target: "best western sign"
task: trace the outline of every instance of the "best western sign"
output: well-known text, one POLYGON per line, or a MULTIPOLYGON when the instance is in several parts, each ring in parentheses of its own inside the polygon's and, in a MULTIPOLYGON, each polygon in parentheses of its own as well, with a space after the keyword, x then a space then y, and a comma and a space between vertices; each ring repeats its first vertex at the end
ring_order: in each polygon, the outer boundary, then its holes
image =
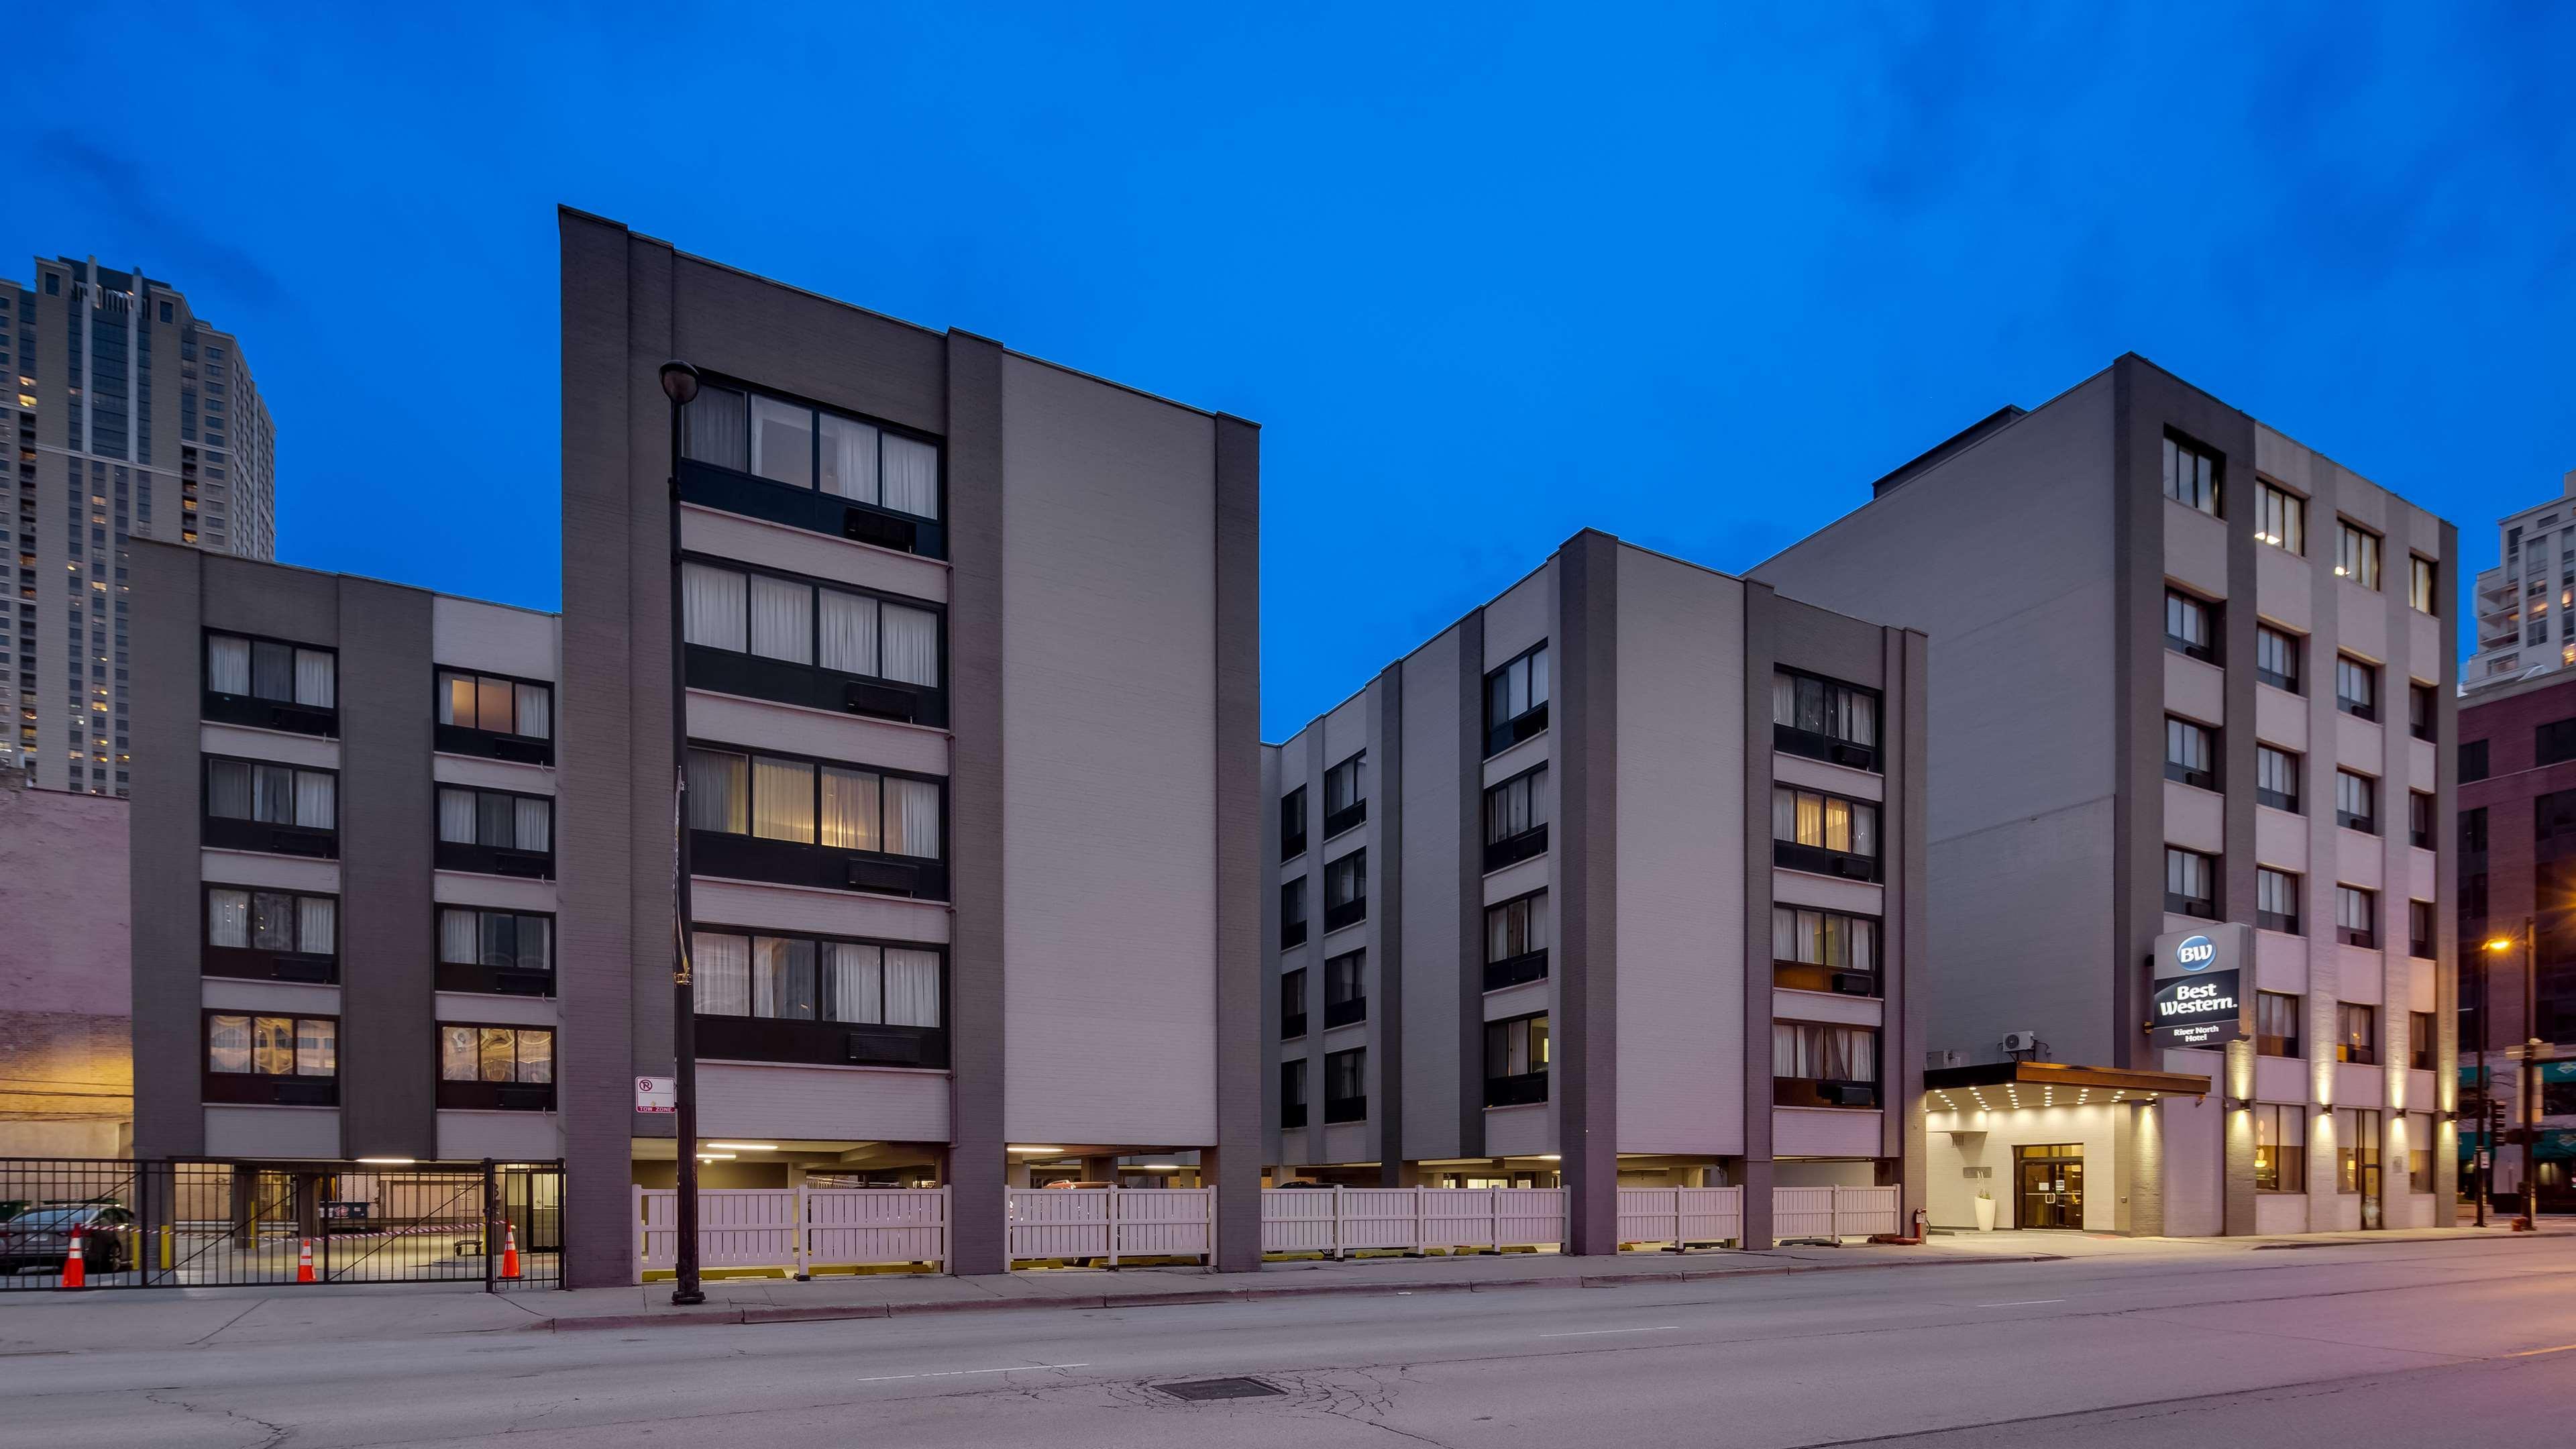
POLYGON ((2250 946, 2250 929, 2240 924, 2214 924, 2201 930, 2169 933, 2156 938, 2148 1030, 2152 1048, 2216 1049, 2243 1037, 2247 1000, 2239 985, 2250 946))

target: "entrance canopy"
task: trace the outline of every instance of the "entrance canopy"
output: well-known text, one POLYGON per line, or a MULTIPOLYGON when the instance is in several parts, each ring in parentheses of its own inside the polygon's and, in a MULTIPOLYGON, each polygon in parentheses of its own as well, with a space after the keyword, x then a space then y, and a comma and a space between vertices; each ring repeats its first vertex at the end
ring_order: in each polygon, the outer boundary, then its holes
POLYGON ((2069 1107, 2151 1100, 2170 1095, 2205 1095, 2212 1089, 2209 1077, 2192 1074, 2019 1061, 1927 1070, 1924 1075, 1924 1100, 1927 1110, 1955 1112, 2011 1110, 2042 1106, 2069 1107))

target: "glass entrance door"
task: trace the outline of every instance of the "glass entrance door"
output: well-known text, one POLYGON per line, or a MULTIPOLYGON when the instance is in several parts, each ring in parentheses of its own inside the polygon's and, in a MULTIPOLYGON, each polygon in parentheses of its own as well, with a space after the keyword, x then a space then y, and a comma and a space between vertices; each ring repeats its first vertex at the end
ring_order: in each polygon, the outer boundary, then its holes
POLYGON ((2083 1225, 2083 1163, 2080 1143, 2016 1148, 2017 1194, 2016 1226, 2023 1228, 2080 1229, 2083 1225))

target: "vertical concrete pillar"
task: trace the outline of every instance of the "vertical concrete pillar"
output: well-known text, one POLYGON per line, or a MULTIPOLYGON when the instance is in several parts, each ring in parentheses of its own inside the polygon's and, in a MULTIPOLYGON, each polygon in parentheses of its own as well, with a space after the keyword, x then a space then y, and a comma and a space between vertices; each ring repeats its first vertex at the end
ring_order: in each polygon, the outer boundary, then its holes
POLYGON ((1215 1266, 1221 1271, 1252 1271, 1260 1266, 1264 1069, 1262 1025, 1265 1000, 1262 869, 1264 812, 1259 725, 1259 432, 1255 423, 1220 415, 1215 432, 1217 667, 1216 742, 1216 936, 1210 954, 1216 973, 1216 1150, 1203 1158, 1202 1180, 1214 1188, 1217 1240, 1215 1266))
POLYGON ((1561 779, 1557 811, 1564 843, 1556 849, 1561 954, 1552 1079, 1558 1086, 1559 1150, 1569 1209, 1566 1252, 1606 1255, 1617 1251, 1617 922, 1617 542, 1589 529, 1561 547, 1558 557, 1558 630, 1552 711, 1561 779))
MULTIPOLYGON (((1744 586, 1743 640, 1745 696, 1744 802, 1745 815, 1742 1076, 1744 1150, 1735 1178, 1743 1187, 1743 1248, 1758 1250, 1773 1246, 1772 1067, 1772 912, 1773 858, 1770 813, 1773 787, 1774 734, 1769 683, 1775 671, 1776 592, 1768 585, 1748 581, 1744 586)), ((1922 945, 1901 914, 1889 923, 1886 944, 1892 958, 1922 945)), ((1918 700, 1908 710, 1920 713, 1918 700)))
POLYGON ((953 919, 950 951, 952 1139, 949 1167, 952 1207, 950 1271, 966 1275, 1007 1269, 1004 1219, 1005 1123, 1004 787, 1002 347, 992 340, 952 331, 947 338, 947 453, 951 570, 949 632, 953 747, 950 803, 953 919))

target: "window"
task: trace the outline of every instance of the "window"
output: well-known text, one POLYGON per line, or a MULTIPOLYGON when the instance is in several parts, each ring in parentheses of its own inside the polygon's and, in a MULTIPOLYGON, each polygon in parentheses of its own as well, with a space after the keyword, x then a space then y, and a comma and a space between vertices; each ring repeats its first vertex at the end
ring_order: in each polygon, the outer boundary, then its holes
POLYGON ((257 761, 212 757, 206 759, 206 826, 203 844, 216 847, 330 856, 336 854, 336 773, 257 761))
POLYGON ((2406 1115, 2409 1156, 2409 1190, 2418 1193, 2433 1192, 2433 1150, 2434 1134, 2433 1119, 2429 1113, 2415 1113, 2406 1115))
POLYGON ((438 990, 550 996, 553 990, 552 941, 554 922, 550 915, 443 905, 438 912, 438 990))
POLYGON ((1810 908, 1774 906, 1774 986, 1866 996, 1878 995, 1879 944, 1880 922, 1875 918, 1810 908))
POLYGON ((2409 823, 2410 843, 2416 848, 2431 850, 2436 848, 2435 835, 2435 797, 2425 792, 2409 791, 2409 823))
POLYGON ((2338 939, 2345 944, 2374 948, 2377 943, 2377 892, 2367 889, 2343 885, 2336 887, 2338 939))
POLYGON ((2301 692, 2301 641, 2297 636, 2265 625, 2258 625, 2256 671, 2258 681, 2294 693, 2301 692))
POLYGON ((441 1048, 437 1106, 447 1109, 518 1110, 554 1110, 555 1033, 552 1029, 515 1025, 489 1025, 440 1022, 438 1026, 441 1048))
POLYGON ((205 637, 203 719, 326 736, 336 734, 336 652, 272 639, 209 631, 205 637))
POLYGON ((1489 991, 1524 982, 1545 979, 1548 973, 1548 906, 1544 891, 1485 907, 1485 957, 1484 988, 1489 991))
POLYGON ((2420 556, 2410 555, 2409 604, 2416 611, 2429 615, 2438 615, 2437 598, 2437 567, 2435 563, 2420 556))
POLYGON ((2339 520, 2336 574, 2374 592, 2379 588, 2381 538, 2349 522, 2339 520))
POLYGON ((1281 1128, 1291 1130, 1305 1127, 1307 1120, 1307 1077, 1309 1062, 1305 1057, 1283 1059, 1280 1063, 1281 1128))
POLYGON ((1307 881, 1303 875, 1282 881, 1280 892, 1281 946, 1283 950, 1302 944, 1307 937, 1306 905, 1307 881))
POLYGON ((1366 919, 1366 853, 1365 849, 1351 852, 1327 863, 1325 869, 1325 931, 1330 932, 1366 919))
POLYGON ((745 423, 746 393, 728 388, 705 386, 687 413, 686 456, 796 487, 811 487, 844 498, 928 518, 939 517, 939 451, 936 445, 834 413, 754 393, 748 395, 748 427, 745 423))
POLYGON ((2167 880, 2165 909, 2169 912, 2214 920, 2218 914, 2216 889, 2217 867, 2214 857, 2169 845, 2165 852, 2167 880))
POLYGON ((944 789, 941 781, 823 761, 692 745, 688 750, 686 789, 696 868, 702 873, 941 899, 948 893, 944 862, 944 789))
POLYGON ((1543 765, 1488 788, 1484 794, 1484 868, 1489 872, 1545 852, 1548 841, 1547 771, 1543 765))
POLYGON ((2289 1058, 2302 1056, 2302 998, 2294 994, 2258 990, 2255 1003, 2255 1022, 2256 1052, 2260 1055, 2289 1058))
POLYGON ((337 1018, 210 1011, 204 1014, 206 1048, 203 1099, 210 1102, 334 1105, 337 1101, 337 1018))
POLYGON ((943 682, 944 618, 935 608, 782 574, 749 571, 729 563, 692 559, 683 564, 683 629, 690 650, 689 681, 692 687, 932 725, 947 723, 943 682))
POLYGON ((1350 952, 1328 958, 1324 964, 1325 1024, 1328 1029, 1355 1024, 1366 1020, 1368 1003, 1365 975, 1365 952, 1350 952))
POLYGON ((205 889, 206 929, 202 968, 205 975, 327 983, 337 979, 337 897, 231 885, 210 885, 205 889))
POLYGON ((1287 860, 1301 854, 1306 847, 1306 787, 1300 786, 1286 793, 1280 800, 1280 859, 1287 860))
POLYGON ((2408 1017, 2409 1066, 2414 1070, 2431 1071, 2437 1069, 2439 1038, 2436 1015, 2432 1013, 2412 1012, 2408 1017))
POLYGON ((1876 805, 1810 790, 1774 787, 1774 865, 1874 881, 1878 877, 1878 817, 1876 805))
POLYGON ((1291 1039, 1304 1035, 1307 1029, 1306 986, 1307 973, 1303 967, 1282 972, 1279 985, 1279 998, 1282 1039, 1291 1039))
POLYGON ((2337 822, 2339 826, 2368 834, 2377 834, 2376 813, 2377 781, 2371 777, 2348 770, 2337 770, 2337 822))
POLYGON ((2254 1109, 2256 1138, 2255 1157, 2255 1185, 2259 1192, 2301 1193, 2305 1191, 2305 1107, 2294 1105, 2258 1104, 2254 1109))
POLYGON ((1487 674, 1485 681, 1486 754, 1490 756, 1544 730, 1548 722, 1547 708, 1550 697, 1548 647, 1543 643, 1487 674))
POLYGON ((2566 719, 2543 723, 2534 729, 2534 767, 2547 766, 2576 758, 2576 719, 2566 719))
POLYGON ((2166 722, 2165 778, 2204 789, 2217 789, 2216 762, 2218 753, 2214 732, 2207 727, 2178 717, 2168 716, 2166 722))
POLYGON ((2256 755, 2256 796, 2259 804, 2294 813, 2301 811, 2300 795, 2301 756, 2264 744, 2258 744, 2256 755))
POLYGON ((2302 881, 2298 875, 2268 867, 2258 867, 2256 874, 2257 896, 2257 924, 2259 928, 2295 935, 2301 934, 2302 881))
POLYGON ((2257 541, 2295 555, 2304 555, 2305 548, 2306 500, 2267 480, 2258 480, 2258 514, 2254 535, 2257 541))
POLYGON ((1365 755, 1362 751, 1327 769, 1324 781, 1324 832, 1327 840, 1353 828, 1367 819, 1365 788, 1363 774, 1365 755))
POLYGON ((691 937, 700 1055, 725 1059, 943 1067, 949 1064, 944 1018, 945 956, 940 949, 921 945, 702 929, 691 937))
POLYGON ((2216 607, 2209 602, 2168 587, 2165 597, 2165 645, 2168 650, 2213 664, 2218 662, 2216 607))
POLYGON ((1325 1121, 1331 1123, 1363 1120, 1367 1117, 1368 1103, 1366 1084, 1366 1048, 1355 1048, 1328 1054, 1325 1059, 1326 1094, 1325 1121))
POLYGON ((2469 783, 2489 778, 2488 753, 2488 740, 2461 741, 2458 747, 2458 778, 2460 783, 2469 783))
POLYGON ((1878 770, 1878 718, 1880 698, 1877 692, 1799 671, 1778 670, 1774 679, 1774 748, 1782 752, 1872 771, 1878 770))
POLYGON ((2427 741, 2435 741, 2438 727, 2438 699, 2434 686, 2409 681, 2410 706, 2409 721, 2410 734, 2415 738, 2427 741))
POLYGON ((2484 806, 2458 812, 2459 847, 2464 856, 2482 858, 2487 850, 2489 837, 2487 812, 2484 806))
POLYGON ((1774 1105, 1877 1107, 1878 1032, 1874 1029, 1818 1023, 1782 1021, 1773 1024, 1774 1105))
POLYGON ((545 683, 451 669, 437 670, 437 748, 442 752, 472 754, 539 764, 551 764, 552 687, 545 683))
POLYGON ((2220 516, 2220 490, 2223 480, 2223 464, 2214 451, 2199 444, 2168 433, 2164 440, 2163 463, 2163 496, 2213 516, 2220 516))
POLYGON ((2339 1167, 2338 1191, 2345 1193, 2379 1190, 2381 1112, 2370 1109, 2336 1109, 2339 1167))
POLYGON ((551 877, 553 801, 547 797, 443 785, 438 788, 437 863, 439 869, 551 877))
POLYGON ((2377 1025, 2377 1012, 2374 1006, 2352 1003, 2339 1003, 2337 1014, 2337 1061, 2367 1064, 2376 1063, 2377 1025))
POLYGON ((1545 1013, 1486 1023, 1484 1054, 1484 1105, 1488 1107, 1523 1105, 1547 1101, 1547 1073, 1549 1062, 1549 1018, 1545 1013))
POLYGON ((2340 711, 2364 720, 2375 720, 2378 689, 2378 670, 2376 666, 2348 655, 2338 654, 2336 665, 2337 706, 2340 711))

